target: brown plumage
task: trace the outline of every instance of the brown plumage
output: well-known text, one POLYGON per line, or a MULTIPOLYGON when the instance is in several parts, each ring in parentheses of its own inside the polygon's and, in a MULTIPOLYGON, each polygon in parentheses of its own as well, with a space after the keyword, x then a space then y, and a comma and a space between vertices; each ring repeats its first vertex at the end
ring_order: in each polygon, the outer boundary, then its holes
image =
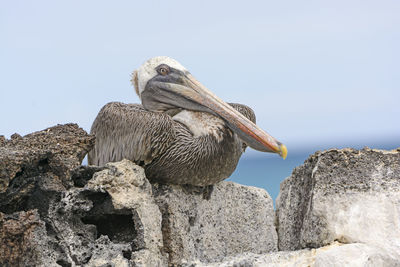
MULTIPOLYGON (((103 165, 108 162, 115 162, 126 158, 144 167, 148 179, 155 182, 178 184, 188 184, 202 186, 214 184, 229 177, 235 169, 239 159, 246 147, 243 141, 239 139, 237 135, 229 129, 221 119, 208 113, 203 113, 200 119, 205 119, 204 116, 208 117, 208 120, 215 119, 220 121, 223 126, 206 135, 195 136, 189 129, 191 127, 175 120, 167 114, 148 111, 138 104, 125 104, 117 102, 113 102, 104 106, 99 113, 92 126, 91 133, 96 136, 96 146, 88 155, 89 164, 96 165, 103 165)), ((255 114, 249 107, 238 104, 229 104, 233 107, 255 123, 255 114)), ((190 111, 194 116, 202 112, 190 111)))
POLYGON ((145 62, 133 75, 132 81, 136 91, 143 105, 113 102, 106 105, 101 109, 92 126, 91 131, 96 137, 95 148, 89 152, 88 159, 89 164, 102 165, 108 162, 119 161, 123 159, 128 159, 144 167, 148 179, 156 182, 202 186, 211 185, 230 176, 235 169, 239 159, 247 145, 259 151, 279 153, 282 157, 286 157, 286 147, 255 124, 255 116, 252 110, 246 106, 238 104, 228 104, 216 96, 197 80, 177 61, 167 57, 155 57, 145 62))

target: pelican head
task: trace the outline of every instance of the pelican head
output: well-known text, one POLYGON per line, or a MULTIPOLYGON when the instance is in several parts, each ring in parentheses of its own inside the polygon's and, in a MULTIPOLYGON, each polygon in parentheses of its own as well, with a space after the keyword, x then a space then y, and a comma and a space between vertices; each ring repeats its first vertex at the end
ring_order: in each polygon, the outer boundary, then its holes
POLYGON ((133 73, 132 81, 145 109, 156 112, 164 112, 173 109, 179 108, 196 111, 207 112, 220 117, 225 121, 229 128, 233 131, 249 146, 256 150, 277 153, 285 158, 287 154, 286 146, 281 143, 260 128, 214 94, 192 76, 188 70, 175 60, 168 57, 163 56, 151 58, 147 61, 133 73))

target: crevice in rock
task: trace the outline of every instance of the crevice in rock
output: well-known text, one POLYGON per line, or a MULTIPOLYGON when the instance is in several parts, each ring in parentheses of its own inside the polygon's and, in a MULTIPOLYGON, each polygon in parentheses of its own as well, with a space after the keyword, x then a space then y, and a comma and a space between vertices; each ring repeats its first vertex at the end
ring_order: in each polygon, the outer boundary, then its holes
POLYGON ((161 223, 162 239, 163 245, 161 250, 164 255, 168 255, 168 262, 171 263, 173 259, 172 260, 171 241, 171 230, 169 217, 170 215, 168 212, 168 208, 167 204, 162 204, 164 205, 159 205, 159 206, 161 213, 161 219, 162 219, 161 223))
POLYGON ((5 192, 0 194, 0 211, 9 214, 19 211, 27 211, 31 209, 38 209, 41 216, 43 217, 47 213, 49 201, 55 191, 49 190, 43 185, 47 183, 53 184, 54 177, 52 176, 51 169, 49 165, 50 152, 45 154, 40 156, 36 159, 20 166, 20 169, 10 181, 5 192))
POLYGON ((194 224, 196 220, 196 216, 190 216, 189 214, 188 219, 188 221, 190 226, 194 226, 194 224))
POLYGON ((86 216, 81 219, 83 223, 87 224, 91 224, 96 226, 97 234, 97 239, 102 235, 108 236, 111 241, 115 243, 129 243, 133 240, 136 235, 136 232, 131 215, 111 214, 103 214, 105 215, 100 215, 86 216))
POLYGON ((133 219, 132 212, 127 209, 118 210, 114 209, 110 195, 106 193, 94 192, 85 192, 86 197, 93 203, 93 207, 80 219, 85 224, 95 225, 96 229, 96 239, 103 235, 107 236, 113 243, 131 243, 137 235, 137 231, 133 219))
POLYGON ((53 203, 58 203, 61 198, 61 193, 56 191, 50 191, 45 190, 39 186, 37 185, 33 190, 31 194, 27 199, 25 205, 27 209, 37 209, 40 215, 43 219, 47 218, 49 211, 49 206, 53 203))
POLYGON ((27 202, 30 196, 34 190, 37 182, 40 178, 39 176, 33 177, 25 177, 24 171, 20 171, 22 172, 16 176, 10 183, 6 191, 0 194, 0 211, 4 213, 9 214, 19 211, 28 211, 27 202))
POLYGON ((74 186, 79 187, 84 187, 87 183, 93 176, 96 172, 103 170, 106 167, 92 166, 80 166, 76 168, 71 172, 71 178, 74 184, 74 186))
POLYGON ((127 260, 131 260, 132 254, 132 250, 123 250, 122 253, 124 258, 129 259, 127 260))
POLYGON ((275 207, 274 212, 274 223, 275 231, 277 235, 277 247, 278 251, 282 251, 281 250, 279 246, 280 242, 280 237, 281 239, 279 232, 279 214, 277 209, 275 207))
POLYGON ((39 160, 38 165, 38 171, 41 172, 46 172, 50 170, 49 162, 49 158, 47 157, 44 158, 39 160))
POLYGON ((92 256, 93 255, 88 255, 85 253, 84 252, 81 256, 81 257, 84 256, 84 258, 80 260, 77 255, 72 254, 70 255, 72 260, 73 260, 76 265, 80 266, 81 264, 85 264, 89 262, 92 256))
POLYGON ((135 227, 136 231, 136 235, 135 238, 132 243, 131 246, 132 251, 138 251, 145 248, 146 246, 144 238, 144 227, 140 217, 137 211, 136 210, 132 210, 132 217, 135 227))
POLYGON ((70 263, 63 259, 59 259, 61 260, 57 260, 56 263, 63 267, 70 267, 72 266, 71 263, 70 263))
POLYGON ((14 177, 10 182, 9 187, 11 184, 14 180, 14 179, 19 177, 23 175, 25 170, 24 171, 24 167, 21 167, 20 171, 17 172, 14 177))
POLYGON ((111 198, 109 194, 107 193, 99 192, 85 191, 81 193, 83 194, 82 195, 93 203, 93 206, 89 212, 90 213, 100 213, 102 212, 98 209, 104 209, 107 205, 107 210, 113 210, 114 208, 113 209, 111 198))

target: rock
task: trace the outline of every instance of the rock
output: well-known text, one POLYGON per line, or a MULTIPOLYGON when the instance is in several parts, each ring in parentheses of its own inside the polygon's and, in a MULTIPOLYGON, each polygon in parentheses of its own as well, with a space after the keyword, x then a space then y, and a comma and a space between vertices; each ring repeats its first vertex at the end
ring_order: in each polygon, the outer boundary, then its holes
POLYGON ((6 139, 4 135, 0 135, 0 147, 5 145, 6 141, 6 139))
POLYGON ((2 214, 2 251, 0 259, 0 266, 82 266, 89 263, 93 266, 103 261, 131 264, 132 243, 136 235, 132 211, 124 209, 114 209, 109 193, 82 188, 93 173, 102 169, 98 167, 84 167, 80 166, 82 160, 89 149, 93 146, 94 138, 81 129, 75 124, 67 124, 53 127, 22 137, 14 134, 11 139, 1 141, 0 152, 0 210, 2 214), (9 227, 3 227, 11 222, 13 226, 12 230, 18 226, 19 232, 11 231, 9 227), (7 248, 13 249, 7 252, 7 248))
POLYGON ((159 206, 163 215, 163 226, 164 246, 169 254, 169 263, 178 265, 183 262, 197 259, 203 262, 219 261, 225 257, 245 252, 262 253, 277 251, 277 236, 274 224, 274 216, 273 203, 267 192, 263 189, 241 185, 230 182, 221 182, 215 185, 209 199, 205 198, 203 193, 198 194, 188 193, 188 189, 195 189, 195 187, 185 187, 173 185, 154 185, 155 199, 159 206))
POLYGON ((273 224, 274 214, 272 200, 264 190, 256 188, 242 186, 229 182, 222 182, 215 186, 209 199, 204 199, 203 194, 198 194, 188 191, 199 188, 170 185, 154 185, 154 194, 150 184, 144 174, 144 170, 127 160, 106 164, 106 170, 96 173, 88 183, 86 188, 96 192, 107 192, 111 197, 114 209, 128 209, 133 210, 136 233, 135 246, 138 251, 132 255, 135 262, 142 262, 144 266, 152 266, 166 264, 162 254, 169 253, 169 264, 178 265, 187 260, 196 259, 206 262, 215 261, 237 253, 249 251, 259 253, 277 250, 277 235, 273 224), (160 260, 151 263, 147 261, 156 259, 160 260))
POLYGON ((350 266, 355 267, 372 266, 381 266, 394 267, 400 265, 400 259, 389 252, 381 248, 370 245, 359 243, 355 243, 351 244, 347 244, 329 249, 320 254, 315 257, 315 267, 321 267, 330 266, 335 267, 350 266))
POLYGON ((119 246, 112 243, 107 236, 103 235, 95 241, 95 246, 92 252, 91 257, 89 261, 86 266, 95 267, 114 266, 123 267, 127 267, 131 266, 130 261, 130 256, 125 254, 130 252, 129 246, 123 247, 125 246, 119 246))
POLYGON ((13 135, 11 139, 1 141, 0 209, 2 226, 13 222, 20 230, 15 233, 3 226, 0 265, 35 266, 172 266, 192 260, 212 262, 237 253, 246 252, 262 253, 277 250, 277 234, 273 224, 274 214, 271 198, 264 190, 235 184, 230 182, 223 182, 213 187, 203 188, 185 186, 151 185, 145 176, 143 169, 127 160, 108 164, 104 167, 90 166, 80 166, 81 161, 93 144, 93 139, 75 124, 57 126, 25 136, 13 135))
POLYGON ((317 249, 306 249, 294 251, 286 251, 272 252, 267 254, 263 254, 245 253, 225 258, 223 261, 209 264, 211 263, 206 264, 199 261, 195 261, 189 262, 183 265, 185 267, 254 267, 279 267, 283 266, 288 267, 303 267, 314 266, 315 264, 316 257, 323 252, 333 247, 339 246, 341 244, 335 243, 329 246, 317 249))
POLYGON ((400 150, 394 151, 335 149, 317 153, 309 158, 303 165, 295 169, 292 175, 282 183, 275 216, 271 199, 265 190, 223 181, 213 186, 203 187, 151 184, 146 178, 143 169, 127 160, 108 164, 104 167, 90 166, 79 166, 85 154, 93 145, 94 139, 74 123, 52 127, 23 137, 15 133, 9 141, 0 135, 0 266, 260 266, 400 266, 400 150))
POLYGON ((380 248, 358 243, 352 244, 343 244, 335 242, 331 244, 317 249, 305 249, 294 251, 285 251, 273 252, 263 255, 251 253, 246 253, 227 258, 220 262, 210 264, 206 264, 199 261, 194 261, 186 263, 182 266, 189 267, 234 267, 238 266, 249 267, 278 267, 282 266, 289 267, 307 267, 311 266, 320 267, 338 267, 349 266, 353 267, 374 266, 385 266, 392 267, 399 266, 399 260, 392 257, 380 248))
POLYGON ((94 137, 89 135, 75 124, 66 124, 64 125, 59 125, 21 137, 20 135, 14 134, 10 140, 3 140, 0 144, 0 210, 10 213, 32 207, 41 209, 42 211, 43 207, 36 207, 45 205, 40 198, 43 190, 37 188, 45 188, 44 191, 62 191, 67 187, 71 186, 70 173, 73 169, 79 166, 87 152, 91 149, 94 143, 94 137), (35 193, 39 199, 31 198, 35 193), (36 203, 25 203, 29 200, 36 203))
POLYGON ((132 249, 132 242, 136 236, 132 214, 129 210, 118 210, 114 209, 110 196, 106 193, 95 192, 81 188, 72 188, 62 193, 59 200, 50 202, 48 214, 44 219, 47 223, 47 227, 52 235, 58 242, 58 247, 53 249, 58 249, 68 260, 68 264, 81 266, 89 263, 107 260, 113 262, 114 258, 124 257, 126 262, 130 260, 132 249), (108 254, 109 258, 105 258, 108 254))
POLYGON ((387 151, 367 149, 362 150, 346 149, 334 149, 314 154, 301 166, 296 168, 290 177, 281 183, 281 190, 276 203, 279 244, 279 250, 294 250, 304 248, 315 248, 324 246, 337 240, 343 243, 363 243, 381 248, 386 252, 382 257, 396 256, 400 265, 400 150, 387 151))
POLYGON ((0 167, 1 171, 0 176, 0 192, 4 192, 12 179, 29 174, 25 172, 41 171, 40 167, 44 168, 48 165, 49 169, 63 178, 69 174, 62 172, 71 170, 80 165, 85 155, 94 146, 94 137, 89 135, 76 124, 67 124, 51 127, 22 137, 17 134, 13 134, 10 140, 3 140, 0 144, 0 167))
MULTIPOLYGON (((40 220, 39 215, 36 211, 32 210, 25 212, 17 212, 11 215, 0 213, 0 266, 43 266, 51 262, 55 263, 58 253, 51 249, 47 235, 44 222, 40 220)), ((60 263, 62 260, 60 257, 60 263)))
MULTIPOLYGON (((60 192, 42 195, 43 199, 47 204, 47 209, 40 214, 34 210, 28 211, 29 217, 22 212, 3 216, 9 225, 10 218, 17 218, 18 227, 6 227, 0 234, 5 237, 1 246, 3 258, 0 257, 0 267, 12 262, 12 266, 104 266, 104 264, 114 266, 167 266, 166 257, 161 254, 162 243, 161 224, 161 214, 151 195, 151 186, 145 178, 143 169, 128 161, 124 161, 106 167, 103 171, 97 172, 88 185, 83 188, 76 187, 60 192), (30 234, 35 228, 35 235, 30 234), (13 232, 8 229, 19 229, 13 232), (17 239, 18 242, 8 241, 17 239)), ((87 173, 91 170, 81 171, 81 173, 87 173)))
POLYGON ((163 266, 167 265, 167 257, 162 253, 163 243, 163 238, 161 230, 161 213, 152 196, 152 188, 145 176, 144 169, 127 160, 124 160, 120 162, 107 164, 105 170, 95 173, 94 177, 88 183, 86 188, 94 192, 107 192, 111 197, 113 207, 117 210, 130 210, 135 233, 132 246, 134 251, 131 256, 136 265, 145 266, 163 266))

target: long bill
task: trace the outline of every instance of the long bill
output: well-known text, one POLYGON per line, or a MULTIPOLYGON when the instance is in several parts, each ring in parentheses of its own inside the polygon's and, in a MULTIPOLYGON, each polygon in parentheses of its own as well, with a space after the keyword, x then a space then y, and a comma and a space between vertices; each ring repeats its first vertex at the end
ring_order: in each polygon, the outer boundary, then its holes
MULTIPOLYGON (((205 109, 195 107, 197 104, 207 108, 216 115, 224 119, 230 128, 248 145, 254 149, 260 151, 278 153, 281 157, 285 159, 287 155, 287 147, 281 143, 260 128, 235 109, 215 95, 191 75, 187 73, 181 76, 183 84, 171 83, 163 83, 161 86, 177 95, 182 99, 183 98, 192 102, 191 108, 195 110, 203 110, 205 109)), ((186 103, 183 107, 189 107, 186 103)))

